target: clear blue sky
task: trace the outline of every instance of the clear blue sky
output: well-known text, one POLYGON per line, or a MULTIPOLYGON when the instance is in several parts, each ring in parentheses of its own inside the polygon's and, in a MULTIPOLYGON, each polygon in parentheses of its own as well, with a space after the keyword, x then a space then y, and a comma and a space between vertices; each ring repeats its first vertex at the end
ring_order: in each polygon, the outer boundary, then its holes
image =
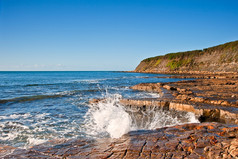
POLYGON ((238 0, 0 0, 0 70, 109 70, 132 70, 145 58, 161 55, 172 52, 200 49, 231 41, 238 40, 238 0))

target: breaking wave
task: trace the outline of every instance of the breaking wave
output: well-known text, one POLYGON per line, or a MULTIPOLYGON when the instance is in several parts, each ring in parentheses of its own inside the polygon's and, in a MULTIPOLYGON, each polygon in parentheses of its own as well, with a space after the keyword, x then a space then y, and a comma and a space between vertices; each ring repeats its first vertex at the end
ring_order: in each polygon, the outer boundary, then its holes
POLYGON ((113 138, 118 138, 130 131, 146 129, 153 130, 153 129, 187 123, 195 123, 199 122, 193 113, 181 113, 169 111, 164 111, 160 109, 158 110, 153 109, 145 111, 136 111, 128 109, 120 104, 119 100, 123 97, 117 93, 112 95, 106 95, 106 98, 100 102, 91 104, 89 109, 85 116, 85 125, 84 125, 86 133, 90 136, 95 137, 107 137, 109 136, 113 138))

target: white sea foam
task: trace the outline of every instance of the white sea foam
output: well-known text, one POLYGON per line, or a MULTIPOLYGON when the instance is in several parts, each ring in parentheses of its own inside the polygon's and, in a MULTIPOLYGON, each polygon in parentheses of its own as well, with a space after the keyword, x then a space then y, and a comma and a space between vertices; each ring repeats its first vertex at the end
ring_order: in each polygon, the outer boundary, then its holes
POLYGON ((159 93, 151 92, 137 92, 136 94, 128 95, 125 96, 128 98, 160 98, 160 94, 159 93))
POLYGON ((95 105, 95 104, 91 105, 91 106, 85 117, 86 117, 86 132, 91 135, 104 135, 108 134, 113 138, 117 138, 130 131, 131 120, 130 116, 119 103, 119 98, 120 100, 121 96, 117 94, 107 98, 104 102, 99 102, 99 103, 95 105))
POLYGON ((24 113, 26 114, 13 114, 4 116, 0 116, 0 120, 5 119, 17 119, 22 118, 20 119, 25 118, 23 119, 28 118, 31 116, 29 113, 24 113))
POLYGON ((188 116, 186 117, 190 120, 186 123, 199 123, 199 121, 196 117, 194 113, 190 112, 189 111, 186 115, 188 116))
POLYGON ((43 113, 35 115, 35 118, 41 119, 45 117, 51 115, 48 113, 43 113))
POLYGON ((144 111, 138 112, 134 112, 131 110, 125 109, 119 102, 121 96, 117 94, 110 96, 106 94, 106 99, 98 103, 90 105, 90 107, 85 117, 85 123, 86 133, 91 136, 100 137, 109 136, 113 138, 118 138, 132 130, 146 129, 150 130, 167 126, 171 126, 186 123, 197 123, 198 121, 193 113, 187 113, 184 115, 180 115, 180 117, 176 117, 175 115, 168 111, 158 110, 153 110, 155 109, 144 111))
POLYGON ((9 144, 9 143, 14 146, 27 148, 27 147, 42 143, 50 139, 53 139, 58 137, 59 136, 54 129, 48 125, 53 122, 49 119, 50 113, 46 113, 38 114, 35 115, 28 113, 25 114, 14 114, 5 116, 1 116, 1 119, 7 120, 5 121, 1 121, 0 124, 0 129, 4 131, 0 131, 0 141, 4 143, 5 144, 9 144), (56 134, 55 136, 52 134, 56 134))
POLYGON ((133 122, 131 128, 133 129, 131 130, 145 129, 152 130, 158 128, 162 128, 162 127, 178 125, 188 123, 196 123, 200 122, 198 121, 193 113, 185 113, 185 115, 181 114, 178 113, 177 115, 173 112, 167 111, 161 110, 163 109, 158 110, 150 109, 152 110, 141 111, 140 113, 136 112, 132 112, 131 114, 133 122))
POLYGON ((47 139, 42 139, 31 137, 30 136, 27 140, 27 146, 24 147, 27 148, 30 146, 41 144, 47 141, 47 139))
POLYGON ((160 94, 158 93, 149 92, 147 93, 149 97, 150 95, 151 97, 152 98, 159 98, 160 96, 160 94))

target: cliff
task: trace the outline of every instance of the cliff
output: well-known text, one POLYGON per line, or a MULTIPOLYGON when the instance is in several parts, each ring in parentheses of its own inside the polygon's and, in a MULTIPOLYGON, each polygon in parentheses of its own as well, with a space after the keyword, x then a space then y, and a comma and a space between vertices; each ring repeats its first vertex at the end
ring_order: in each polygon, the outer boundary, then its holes
POLYGON ((208 48, 201 50, 196 50, 184 52, 172 53, 167 54, 163 56, 158 56, 145 59, 136 67, 135 72, 185 72, 190 71, 213 72, 238 72, 238 41, 234 41, 228 43, 208 48))

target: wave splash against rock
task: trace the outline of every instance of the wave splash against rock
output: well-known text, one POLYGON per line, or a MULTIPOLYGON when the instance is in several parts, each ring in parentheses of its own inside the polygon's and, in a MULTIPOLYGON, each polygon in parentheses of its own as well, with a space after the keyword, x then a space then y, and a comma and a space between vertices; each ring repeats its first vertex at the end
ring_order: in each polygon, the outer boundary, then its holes
POLYGON ((140 110, 140 111, 132 109, 128 107, 124 107, 120 102, 122 96, 118 94, 107 94, 104 100, 98 101, 100 102, 91 103, 88 111, 85 116, 85 122, 84 127, 87 134, 92 137, 105 137, 118 138, 130 131, 141 130, 151 130, 167 126, 172 126, 181 124, 186 123, 197 123, 198 121, 193 113, 180 112, 180 113, 176 112, 166 111, 159 109, 155 110, 154 108, 145 110, 140 110))

